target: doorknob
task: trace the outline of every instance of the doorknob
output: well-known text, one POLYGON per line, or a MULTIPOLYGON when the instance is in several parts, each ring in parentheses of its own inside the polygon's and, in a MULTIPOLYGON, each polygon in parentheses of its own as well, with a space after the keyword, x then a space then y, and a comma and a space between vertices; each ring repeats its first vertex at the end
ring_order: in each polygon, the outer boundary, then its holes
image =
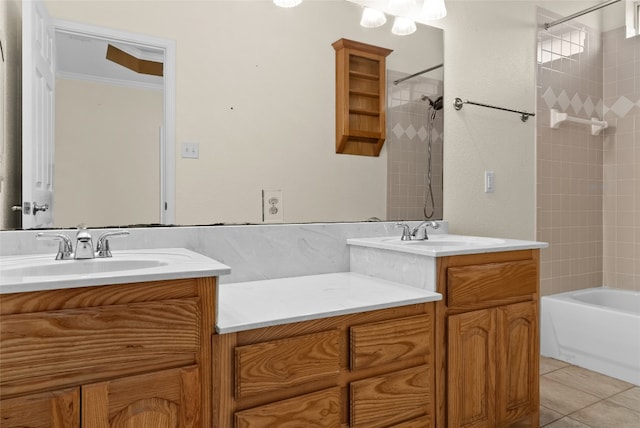
POLYGON ((40 211, 44 212, 48 210, 49 208, 48 202, 42 205, 38 205, 35 201, 33 204, 33 215, 37 215, 35 214, 40 211))
POLYGON ((14 212, 22 211, 26 214, 30 214, 31 212, 31 203, 27 202, 24 202, 24 206, 16 205, 12 206, 11 209, 14 212))

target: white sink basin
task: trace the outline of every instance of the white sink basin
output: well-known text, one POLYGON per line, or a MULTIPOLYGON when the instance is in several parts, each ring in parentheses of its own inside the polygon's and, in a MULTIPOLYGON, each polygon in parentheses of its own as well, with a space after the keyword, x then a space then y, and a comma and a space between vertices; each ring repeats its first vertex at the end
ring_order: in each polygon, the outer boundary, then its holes
POLYGON ((231 272, 228 267, 212 259, 188 250, 187 249, 164 249, 113 251, 113 257, 82 260, 54 260, 55 254, 31 256, 18 256, 0 257, 0 294, 48 289, 65 288, 163 280, 212 276, 217 276, 231 272))
POLYGON ((432 234, 428 240, 412 240, 402 241, 399 237, 383 238, 381 242, 398 245, 403 245, 416 246, 430 248, 466 247, 474 247, 492 245, 503 244, 507 241, 501 239, 480 237, 444 234, 442 235, 438 235, 432 234))
POLYGON ((417 240, 401 241, 400 236, 348 239, 347 243, 353 246, 374 248, 434 257, 490 252, 537 248, 544 248, 546 244, 537 242, 472 236, 445 234, 431 233, 428 240, 417 240))

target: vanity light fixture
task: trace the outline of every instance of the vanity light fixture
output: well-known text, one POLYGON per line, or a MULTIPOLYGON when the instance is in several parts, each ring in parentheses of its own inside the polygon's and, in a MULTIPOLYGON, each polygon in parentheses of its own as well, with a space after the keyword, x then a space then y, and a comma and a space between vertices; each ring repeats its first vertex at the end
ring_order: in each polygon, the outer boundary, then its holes
POLYGON ((300 4, 302 0, 273 0, 274 4, 280 7, 287 8, 291 8, 296 6, 300 4))
POLYGON ((365 7, 363 11, 360 23, 361 26, 367 28, 374 28, 379 27, 385 24, 387 20, 385 15, 383 12, 373 8, 365 7))
POLYGON ((411 19, 406 17, 398 16, 394 18, 394 23, 392 29, 392 33, 396 35, 402 36, 407 35, 414 33, 417 29, 415 22, 411 19))
POLYGON ((444 0, 424 0, 423 9, 423 17, 428 20, 436 20, 444 18, 448 14, 445 5, 444 0))

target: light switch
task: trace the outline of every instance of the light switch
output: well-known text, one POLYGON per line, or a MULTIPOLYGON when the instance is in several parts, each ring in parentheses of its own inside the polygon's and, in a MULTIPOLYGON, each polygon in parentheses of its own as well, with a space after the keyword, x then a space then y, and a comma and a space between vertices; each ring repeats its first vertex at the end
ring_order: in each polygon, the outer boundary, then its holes
POLYGON ((187 158, 198 159, 199 157, 199 145, 200 144, 196 143, 184 142, 186 143, 182 143, 182 158, 187 158))

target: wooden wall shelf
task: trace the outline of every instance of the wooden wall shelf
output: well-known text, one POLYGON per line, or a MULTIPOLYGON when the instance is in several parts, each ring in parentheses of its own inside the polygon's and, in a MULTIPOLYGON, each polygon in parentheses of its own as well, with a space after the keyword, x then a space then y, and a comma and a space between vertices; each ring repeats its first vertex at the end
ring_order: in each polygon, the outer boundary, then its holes
POLYGON ((332 44, 336 52, 336 153, 370 156, 378 156, 386 139, 386 69, 385 58, 390 54, 392 50, 342 38, 332 44))

